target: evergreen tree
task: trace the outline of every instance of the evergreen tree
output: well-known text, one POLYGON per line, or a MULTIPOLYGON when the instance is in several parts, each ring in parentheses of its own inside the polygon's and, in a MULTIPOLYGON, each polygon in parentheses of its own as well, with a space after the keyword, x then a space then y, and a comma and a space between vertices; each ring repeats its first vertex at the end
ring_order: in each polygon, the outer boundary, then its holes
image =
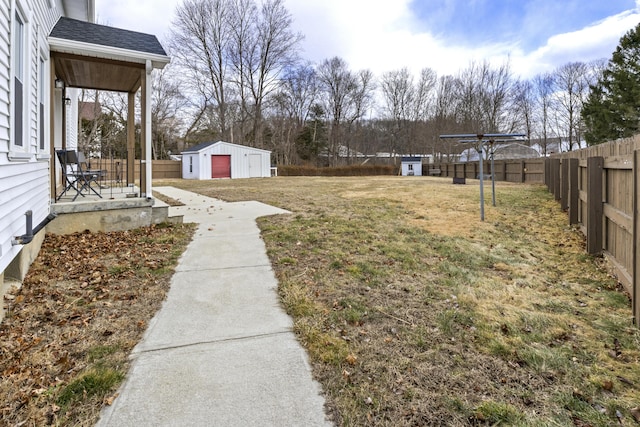
POLYGON ((591 91, 582 111, 582 117, 586 126, 585 139, 589 145, 597 144, 620 138, 629 137, 637 133, 640 127, 640 23, 636 27, 623 36, 596 85, 591 86, 591 91))

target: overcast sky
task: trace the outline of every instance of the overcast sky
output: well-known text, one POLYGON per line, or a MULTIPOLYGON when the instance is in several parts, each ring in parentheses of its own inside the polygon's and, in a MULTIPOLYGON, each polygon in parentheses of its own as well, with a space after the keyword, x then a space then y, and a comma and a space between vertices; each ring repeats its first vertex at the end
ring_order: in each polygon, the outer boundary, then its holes
MULTIPOLYGON (((371 69, 377 76, 386 71, 407 67, 417 74, 421 68, 430 67, 440 75, 457 73, 471 62, 487 60, 499 64, 509 61, 514 72, 526 79, 569 62, 609 58, 618 44, 620 37, 640 22, 640 0, 284 0, 293 17, 295 30, 305 35, 302 56, 316 63, 334 56, 344 58, 353 70, 371 69)), ((176 6, 181 0, 96 0, 97 22, 120 28, 154 34, 165 44, 176 6)))

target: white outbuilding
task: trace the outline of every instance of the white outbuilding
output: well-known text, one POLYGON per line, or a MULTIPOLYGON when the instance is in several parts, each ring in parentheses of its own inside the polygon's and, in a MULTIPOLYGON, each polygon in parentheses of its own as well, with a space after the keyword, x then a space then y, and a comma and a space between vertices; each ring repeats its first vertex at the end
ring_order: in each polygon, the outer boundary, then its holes
POLYGON ((238 178, 271 177, 271 151, 219 141, 199 144, 182 152, 182 179, 196 179, 200 180, 218 178, 238 178))
POLYGON ((401 157, 401 172, 402 176, 422 176, 422 159, 419 157, 401 157))

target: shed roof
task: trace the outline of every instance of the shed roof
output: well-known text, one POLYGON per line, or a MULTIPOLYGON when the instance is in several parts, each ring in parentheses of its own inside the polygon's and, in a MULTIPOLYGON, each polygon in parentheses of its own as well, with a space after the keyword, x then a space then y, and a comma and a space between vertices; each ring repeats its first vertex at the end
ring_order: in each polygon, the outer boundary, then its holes
POLYGON ((418 157, 406 156, 401 158, 401 162, 408 162, 412 163, 417 162, 422 162, 422 161, 421 157, 418 157))
POLYGON ((239 148, 253 151, 257 151, 265 153, 271 153, 271 151, 243 145, 230 143, 223 141, 219 141, 215 142, 209 142, 201 143, 182 151, 182 154, 198 153, 210 147, 217 145, 225 145, 239 148))
POLYGON ((196 153, 203 150, 204 149, 215 144, 217 142, 210 141, 212 142, 207 142, 198 144, 182 151, 182 154, 187 153, 196 153))

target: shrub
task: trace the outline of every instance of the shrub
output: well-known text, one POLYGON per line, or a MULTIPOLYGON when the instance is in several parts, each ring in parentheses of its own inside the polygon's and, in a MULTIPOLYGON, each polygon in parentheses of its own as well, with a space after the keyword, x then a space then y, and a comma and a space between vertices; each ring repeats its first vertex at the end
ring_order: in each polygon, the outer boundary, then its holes
POLYGON ((398 171, 398 167, 391 165, 358 165, 331 167, 297 166, 289 165, 287 166, 278 166, 278 175, 285 176, 360 176, 383 175, 396 175, 398 171))

